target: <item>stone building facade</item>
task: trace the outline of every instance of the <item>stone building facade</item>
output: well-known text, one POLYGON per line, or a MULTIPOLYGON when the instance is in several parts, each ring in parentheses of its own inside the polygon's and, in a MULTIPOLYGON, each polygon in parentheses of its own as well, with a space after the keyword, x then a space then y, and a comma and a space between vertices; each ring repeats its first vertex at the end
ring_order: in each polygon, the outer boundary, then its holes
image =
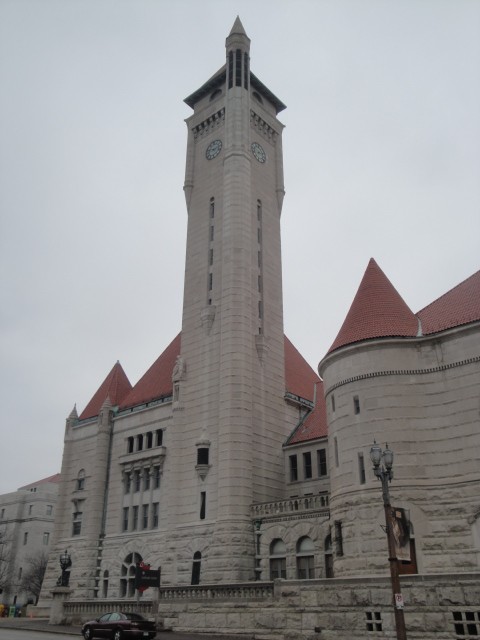
MULTIPOLYGON (((182 330, 133 387, 118 361, 79 416, 74 408, 66 423, 54 554, 68 547, 72 557, 72 603, 127 601, 134 597, 134 565, 142 560, 162 569, 163 616, 174 610, 178 628, 188 628, 188 604, 173 606, 176 593, 203 594, 206 585, 238 585, 257 581, 261 595, 274 580, 294 581, 300 607, 304 591, 334 594, 336 581, 340 591, 327 602, 331 609, 347 579, 361 591, 373 575, 385 585, 388 567, 380 488, 368 458, 373 441, 388 442, 395 452, 393 503, 410 515, 411 559, 403 564, 400 572, 428 576, 478 576, 480 493, 479 451, 480 315, 480 272, 415 315, 372 259, 343 326, 316 374, 283 333, 280 221, 284 192, 280 113, 285 106, 250 70, 250 42, 238 18, 226 40, 226 64, 185 101, 194 111, 186 122, 188 131, 185 187, 188 221, 182 330)), ((359 601, 348 595, 341 606, 354 608, 358 625, 368 632, 367 609, 358 613, 359 601)), ((42 601, 46 605, 57 572, 49 565, 42 601)), ((314 635, 318 620, 311 616, 301 629, 305 636, 314 635)), ((238 631, 242 618, 231 614, 223 627, 238 631)), ((321 596, 306 595, 311 603, 321 596)))
POLYGON ((32 569, 34 564, 38 567, 38 561, 48 556, 52 545, 55 514, 60 474, 52 476, 19 488, 17 491, 0 495, 0 604, 22 606, 30 602, 35 602, 37 596, 24 587, 24 578, 32 569))

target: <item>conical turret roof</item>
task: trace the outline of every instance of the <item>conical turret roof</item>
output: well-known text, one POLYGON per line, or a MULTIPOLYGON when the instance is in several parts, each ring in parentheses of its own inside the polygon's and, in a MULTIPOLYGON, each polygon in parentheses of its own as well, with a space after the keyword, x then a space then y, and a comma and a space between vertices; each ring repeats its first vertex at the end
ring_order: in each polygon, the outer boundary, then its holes
POLYGON ((237 34, 242 35, 247 35, 244 28, 239 16, 237 14, 237 16, 231 30, 229 35, 237 34))
POLYGON ((372 257, 368 265, 358 290, 343 324, 335 340, 330 348, 329 353, 343 346, 364 340, 388 336, 415 337, 418 333, 418 321, 415 315, 411 310, 372 257))
POLYGON ((107 376, 78 419, 82 420, 99 415, 102 406, 108 397, 113 407, 119 405, 122 401, 124 397, 128 394, 132 387, 119 361, 117 362, 107 376))

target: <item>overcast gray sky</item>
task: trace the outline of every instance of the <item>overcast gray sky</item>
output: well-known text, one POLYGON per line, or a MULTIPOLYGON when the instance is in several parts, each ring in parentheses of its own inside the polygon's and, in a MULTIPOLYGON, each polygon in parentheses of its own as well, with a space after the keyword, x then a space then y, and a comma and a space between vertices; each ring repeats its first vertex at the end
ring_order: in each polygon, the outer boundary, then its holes
POLYGON ((480 1, 471 0, 0 0, 0 365, 1 439, 0 494, 60 471, 65 419, 76 402, 80 413, 118 358, 133 385, 181 328, 186 218, 183 191, 187 107, 182 101, 224 64, 224 42, 238 13, 251 39, 252 70, 288 107, 283 113, 286 195, 282 216, 285 332, 314 368, 332 343, 349 308, 370 257, 374 257, 414 312, 422 308, 480 268, 480 1))

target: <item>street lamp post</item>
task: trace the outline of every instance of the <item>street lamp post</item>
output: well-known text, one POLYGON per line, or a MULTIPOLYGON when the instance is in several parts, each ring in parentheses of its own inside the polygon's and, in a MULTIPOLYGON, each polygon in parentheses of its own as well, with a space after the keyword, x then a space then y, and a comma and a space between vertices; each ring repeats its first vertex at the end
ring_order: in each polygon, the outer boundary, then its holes
POLYGON ((60 564, 62 572, 60 577, 57 583, 60 586, 65 587, 69 587, 69 581, 70 573, 68 570, 72 564, 71 557, 66 549, 65 553, 60 554, 60 564))
POLYGON ((370 451, 370 457, 373 464, 374 472, 375 476, 379 478, 382 484, 382 491, 384 507, 390 569, 395 620, 397 640, 407 640, 403 608, 403 600, 401 594, 398 565, 392 528, 392 508, 390 503, 390 499, 388 483, 393 479, 393 452, 388 448, 388 444, 383 452, 381 448, 375 441, 370 451))

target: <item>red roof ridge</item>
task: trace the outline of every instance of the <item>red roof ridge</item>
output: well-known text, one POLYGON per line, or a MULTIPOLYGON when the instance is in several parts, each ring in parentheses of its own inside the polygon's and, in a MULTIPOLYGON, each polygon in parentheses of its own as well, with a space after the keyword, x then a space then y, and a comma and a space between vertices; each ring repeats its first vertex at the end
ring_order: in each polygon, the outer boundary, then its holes
POLYGON ((422 325, 422 334, 427 335, 480 320, 480 270, 479 270, 442 295, 417 313, 422 325))
POLYGON ((40 485, 40 484, 55 483, 59 483, 60 481, 61 475, 62 474, 58 473, 51 476, 42 479, 35 482, 30 483, 19 488, 18 490, 28 489, 28 488, 40 485))
POLYGON ((373 338, 397 336, 406 337, 415 337, 418 333, 418 320, 395 288, 373 258, 369 262, 359 287, 342 326, 328 353, 346 345, 373 338))

